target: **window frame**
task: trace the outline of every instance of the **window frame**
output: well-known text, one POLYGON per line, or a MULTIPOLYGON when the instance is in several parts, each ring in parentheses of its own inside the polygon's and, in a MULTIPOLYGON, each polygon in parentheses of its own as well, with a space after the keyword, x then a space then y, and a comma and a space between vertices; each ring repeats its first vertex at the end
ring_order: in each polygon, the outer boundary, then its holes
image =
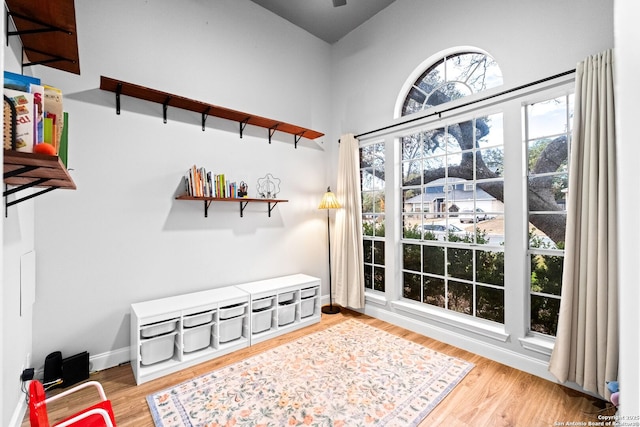
MULTIPOLYGON (((525 155, 524 165, 525 179, 527 182, 527 192, 529 191, 528 182, 531 175, 537 178, 540 174, 531 174, 528 166, 529 152, 529 143, 544 138, 556 137, 563 134, 567 139, 567 181, 570 168, 570 164, 572 131, 571 112, 574 110, 569 105, 574 95, 574 90, 559 93, 557 96, 543 96, 544 92, 531 100, 523 104, 522 108, 523 136, 523 140, 525 155), (566 103, 566 114, 565 118, 567 127, 564 132, 533 137, 530 137, 529 130, 529 119, 528 108, 532 105, 553 100, 564 96, 566 103)), ((531 247, 529 238, 527 248, 528 282, 528 299, 527 297, 528 328, 527 337, 544 341, 555 341, 555 335, 547 334, 534 330, 532 326, 532 297, 535 296, 557 300, 558 306, 558 313, 561 299, 561 295, 555 295, 544 292, 537 292, 532 290, 531 276, 532 276, 531 266, 532 262, 531 258, 535 256, 552 257, 559 257, 564 259, 565 253, 565 249, 551 248, 537 248, 531 247)), ((543 211, 531 211, 527 202, 527 207, 526 214, 528 219, 532 214, 546 214, 549 212, 543 211)), ((557 172, 542 174, 548 176, 559 176, 565 173, 557 172)), ((562 211, 565 216, 565 222, 568 220, 566 208, 562 211)), ((553 212, 556 216, 561 214, 553 212)))
MULTIPOLYGON (((384 185, 378 189, 374 184, 371 190, 365 191, 368 193, 382 192, 385 196, 385 210, 378 213, 375 209, 375 202, 372 204, 373 212, 362 212, 363 220, 363 230, 365 225, 365 216, 372 215, 374 224, 373 229, 373 234, 368 234, 362 233, 363 245, 363 260, 365 276, 365 291, 369 291, 384 294, 386 287, 386 279, 381 289, 376 289, 376 269, 382 269, 383 276, 386 276, 386 272, 385 263, 378 263, 375 256, 376 252, 375 245, 382 245, 383 256, 386 261, 386 242, 385 238, 386 234, 386 156, 385 157, 385 178, 384 185), (375 233, 376 229, 375 224, 379 218, 383 218, 383 225, 385 225, 385 234, 381 236, 375 233), (371 242, 371 247, 370 252, 371 258, 371 262, 367 262, 368 257, 367 250, 367 242, 371 242), (370 269, 371 287, 367 287, 367 269, 370 269)), ((384 141, 377 140, 364 144, 360 144, 359 149, 360 154, 364 148, 380 145, 384 154, 385 148, 384 141)), ((365 192, 363 188, 362 176, 363 172, 366 168, 362 168, 362 160, 360 157, 360 187, 363 199, 365 192)), ((375 173, 372 179, 375 182, 375 173)))
MULTIPOLYGON (((504 248, 496 245, 485 245, 473 243, 444 242, 420 239, 420 240, 405 238, 403 224, 406 213, 402 207, 398 212, 401 219, 399 229, 400 247, 397 251, 403 253, 405 244, 421 245, 421 266, 419 274, 436 279, 441 277, 445 284, 445 301, 447 297, 447 287, 446 283, 451 282, 465 283, 472 286, 472 307, 471 314, 453 312, 460 316, 469 316, 480 321, 485 325, 497 323, 499 329, 504 325, 481 317, 476 316, 477 290, 483 287, 504 289, 504 286, 479 282, 474 272, 471 281, 464 280, 461 281, 447 274, 447 261, 444 266, 445 271, 440 276, 424 272, 423 263, 423 256, 424 246, 444 247, 444 256, 446 260, 448 249, 459 249, 472 251, 472 263, 475 267, 478 252, 484 251, 497 252, 504 252, 504 248)), ((399 178, 400 183, 398 196, 403 204, 403 193, 406 187, 402 184, 403 164, 406 160, 402 156, 402 138, 408 136, 443 128, 446 132, 449 127, 483 117, 488 117, 503 114, 499 107, 491 106, 479 112, 473 111, 464 114, 454 115, 450 118, 436 121, 428 125, 406 132, 398 137, 398 148, 400 157, 399 178)), ((445 307, 440 307, 404 297, 401 291, 400 296, 402 301, 409 303, 415 302, 421 304, 428 305, 436 311, 440 311, 449 319, 448 313, 452 312, 445 302, 445 307)), ((401 259, 399 267, 403 276, 398 280, 404 285, 404 273, 416 273, 416 271, 405 269, 401 259)), ((475 170, 474 166, 472 185, 475 189, 479 183, 485 182, 485 180, 476 181, 475 170)), ((410 187, 425 188, 432 186, 428 183, 421 182, 421 184, 410 187)), ((482 150, 474 141, 473 153, 482 150)), ((476 206, 475 194, 472 205, 476 206)), ((421 286, 421 297, 425 288, 421 286)), ((501 145, 496 145, 504 148, 504 139, 501 145)), ((501 180, 504 184, 504 175, 501 180)))
POLYGON ((554 341, 553 337, 533 335, 529 329, 528 297, 529 279, 528 262, 523 255, 528 242, 525 201, 526 195, 515 202, 513 206, 505 210, 505 218, 512 217, 505 229, 505 264, 509 264, 509 271, 505 268, 505 325, 446 311, 437 307, 429 307, 422 303, 402 300, 401 286, 393 286, 402 282, 402 265, 398 255, 401 250, 401 217, 402 196, 399 167, 401 163, 399 144, 402 136, 419 131, 426 127, 442 126, 445 121, 460 121, 473 115, 487 115, 499 111, 504 112, 505 132, 505 192, 523 194, 526 190, 522 172, 524 155, 522 110, 525 104, 539 100, 547 99, 574 91, 575 80, 573 75, 564 75, 553 79, 501 93, 483 93, 447 104, 447 114, 426 114, 406 122, 386 127, 360 138, 360 143, 365 144, 383 139, 385 144, 386 162, 386 241, 386 289, 383 294, 365 289, 366 304, 373 310, 389 309, 432 325, 440 325, 450 330, 457 330, 505 343, 510 340, 523 348, 546 356, 550 354, 554 341), (507 169, 513 169, 513 164, 518 164, 514 173, 520 178, 513 182, 507 169), (517 307, 509 307, 515 301, 520 301, 517 307), (520 283, 521 286, 506 285, 513 282, 520 283), (513 252, 510 247, 521 248, 513 252), (396 183, 390 182, 393 175, 396 183))

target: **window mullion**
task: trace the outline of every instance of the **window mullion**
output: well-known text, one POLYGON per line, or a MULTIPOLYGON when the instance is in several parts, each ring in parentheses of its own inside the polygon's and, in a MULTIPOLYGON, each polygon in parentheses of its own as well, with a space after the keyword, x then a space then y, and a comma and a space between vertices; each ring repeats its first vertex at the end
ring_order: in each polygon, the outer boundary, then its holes
POLYGON ((526 255, 528 231, 526 170, 522 171, 526 153, 523 137, 521 114, 521 104, 517 101, 512 101, 504 104, 504 137, 505 141, 504 152, 505 244, 504 259, 505 269, 504 273, 505 287, 504 293, 505 305, 505 328, 518 336, 524 336, 528 330, 529 307, 528 286, 528 260, 526 255), (508 284, 518 284, 515 286, 508 286, 508 284))
POLYGON ((401 205, 402 191, 397 191, 400 187, 400 179, 402 167, 400 156, 399 140, 393 136, 387 136, 384 141, 385 167, 385 266, 386 273, 385 278, 385 298, 388 300, 396 300, 401 297, 401 293, 396 284, 402 282, 402 250, 397 249, 402 247, 400 241, 401 237, 400 233, 402 220, 401 205))

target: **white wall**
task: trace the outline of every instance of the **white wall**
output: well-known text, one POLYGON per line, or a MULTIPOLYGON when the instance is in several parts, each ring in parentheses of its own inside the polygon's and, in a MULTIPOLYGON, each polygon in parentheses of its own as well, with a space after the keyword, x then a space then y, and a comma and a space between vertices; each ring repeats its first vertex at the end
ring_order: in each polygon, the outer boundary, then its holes
MULTIPOLYGON (((23 256, 33 251, 35 247, 34 224, 34 200, 28 200, 9 208, 7 216, 4 215, 4 202, 3 200, 2 241, 2 290, 0 324, 2 345, 0 353, 1 369, 1 387, 2 405, 0 409, 0 423, 7 426, 22 418, 22 411, 24 407, 24 396, 21 392, 20 374, 24 368, 28 367, 32 349, 32 305, 26 302, 20 306, 23 292, 25 297, 29 294, 26 288, 26 277, 21 277, 23 272, 33 274, 35 269, 28 266, 23 256)), ((21 47, 13 37, 10 41, 10 47, 1 51, 3 59, 2 63, 9 69, 19 72, 20 68, 14 53, 21 47)), ((18 197, 28 196, 32 190, 26 190, 17 194, 18 197)), ((9 200, 14 200, 16 196, 9 196, 9 200)))
POLYGON ((98 89, 101 75, 325 132, 329 131, 329 46, 248 0, 172 2, 123 1, 103 2, 97 0, 76 2, 81 77, 40 66, 35 72, 43 81, 63 89, 65 109, 69 112, 69 168, 78 188, 75 192, 59 190, 36 199, 37 299, 35 304, 33 356, 36 367, 42 367, 46 354, 59 349, 65 357, 87 349, 93 358, 103 355, 108 365, 119 361, 106 355, 129 346, 129 305, 134 302, 299 272, 327 278, 324 218, 316 206, 331 178, 325 171, 328 150, 304 138, 294 150, 293 136, 276 132, 271 146, 267 142, 267 130, 248 127, 244 139, 239 139, 238 124, 209 117, 205 133, 200 128, 200 115, 169 108, 167 125, 162 123, 162 106, 122 96, 122 115, 115 114, 115 94, 98 89), (206 219, 200 202, 176 202, 183 174, 194 164, 248 183, 250 195, 256 196, 256 180, 269 172, 282 180, 280 197, 291 200, 277 206, 269 219, 266 205, 250 203, 241 219, 238 204, 212 204, 206 219))
MULTIPOLYGON (((394 123, 394 108, 405 82, 419 66, 426 67, 425 60, 440 52, 463 46, 471 46, 488 52, 499 64, 504 76, 504 89, 512 88, 570 70, 586 57, 613 47, 613 1, 591 0, 587 1, 569 0, 561 2, 546 0, 535 2, 508 2, 503 0, 428 2, 417 0, 397 0, 386 9, 338 42, 332 49, 333 69, 333 125, 337 134, 347 131, 363 133, 394 123)), ((440 322, 423 314, 402 312, 391 303, 398 293, 392 289, 401 279, 401 275, 391 268, 387 272, 387 300, 370 298, 364 312, 548 379, 554 379, 548 372, 548 356, 544 349, 528 350, 518 341, 523 331, 505 330, 509 338, 499 335, 493 338, 481 335, 470 325, 452 326, 453 320, 440 322)), ((400 203, 388 194, 386 215, 387 227, 387 254, 399 244, 398 229, 401 222, 392 207, 400 203)), ((521 132, 516 128, 515 137, 504 143, 518 143, 521 132)), ((388 255, 387 262, 400 261, 396 251, 395 257, 388 255)), ((508 284, 514 287, 525 285, 517 282, 508 284)), ((523 316, 506 311, 506 316, 523 316)), ((391 171, 398 165, 389 164, 391 171)))
POLYGON ((332 87, 334 91, 333 120, 338 132, 350 131, 357 134, 376 129, 392 121, 394 107, 403 85, 416 68, 431 56, 444 50, 460 46, 471 46, 485 50, 496 60, 502 69, 505 88, 514 87, 575 68, 577 62, 585 57, 613 46, 613 33, 612 0, 521 1, 487 0, 480 3, 463 0, 452 0, 444 2, 426 2, 422 0, 398 0, 334 45, 331 53, 334 62, 332 87))
POLYGON ((640 112, 638 101, 640 97, 640 89, 637 84, 637 75, 640 68, 640 56, 636 53, 640 42, 640 33, 637 27, 638 4, 631 0, 615 0, 615 33, 616 57, 615 61, 616 103, 618 171, 618 194, 625 196, 618 198, 619 204, 619 246, 620 272, 619 276, 620 292, 620 365, 621 409, 619 414, 630 420, 640 413, 640 372, 638 364, 640 357, 640 314, 638 310, 640 303, 640 294, 638 286, 640 282, 640 273, 637 268, 640 254, 640 226, 637 219, 637 214, 639 207, 640 193, 637 183, 637 165, 640 152, 636 122, 640 112))

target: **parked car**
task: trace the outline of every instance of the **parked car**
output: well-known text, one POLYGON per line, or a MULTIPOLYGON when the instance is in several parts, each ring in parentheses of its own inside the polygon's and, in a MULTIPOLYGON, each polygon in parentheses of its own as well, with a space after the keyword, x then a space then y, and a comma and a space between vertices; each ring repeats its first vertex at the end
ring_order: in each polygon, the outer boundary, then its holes
POLYGON ((447 225, 443 224, 423 224, 423 232, 426 238, 427 233, 431 233, 435 236, 437 240, 445 240, 445 236, 451 233, 462 236, 466 235, 468 233, 466 231, 456 226, 451 224, 447 225))
POLYGON ((461 223, 472 223, 475 221, 481 221, 486 220, 492 218, 486 214, 482 209, 476 207, 475 213, 471 210, 462 210, 459 215, 459 219, 461 223))

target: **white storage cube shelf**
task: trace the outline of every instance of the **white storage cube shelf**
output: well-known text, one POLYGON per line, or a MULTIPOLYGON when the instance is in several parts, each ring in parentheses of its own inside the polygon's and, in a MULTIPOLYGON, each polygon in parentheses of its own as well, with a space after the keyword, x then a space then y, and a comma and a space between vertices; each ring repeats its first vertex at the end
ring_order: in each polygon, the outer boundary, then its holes
POLYGON ((234 341, 220 343, 218 329, 221 322, 220 316, 225 317, 240 311, 240 319, 244 319, 243 326, 248 324, 247 308, 250 299, 247 293, 234 287, 226 287, 206 291, 132 304, 131 309, 131 364, 136 382, 140 384, 248 346, 248 325, 234 341))
POLYGON ((138 303, 131 305, 131 364, 137 384, 143 383, 265 340, 320 321, 320 279, 302 274, 287 276, 138 303))
POLYGON ((250 336, 252 345, 263 341, 320 321, 320 279, 305 275, 300 274, 269 279, 236 286, 251 295, 251 314, 252 332, 250 336), (309 314, 309 305, 313 299, 313 311, 309 314), (305 301, 305 311, 303 316, 302 304, 305 301))

